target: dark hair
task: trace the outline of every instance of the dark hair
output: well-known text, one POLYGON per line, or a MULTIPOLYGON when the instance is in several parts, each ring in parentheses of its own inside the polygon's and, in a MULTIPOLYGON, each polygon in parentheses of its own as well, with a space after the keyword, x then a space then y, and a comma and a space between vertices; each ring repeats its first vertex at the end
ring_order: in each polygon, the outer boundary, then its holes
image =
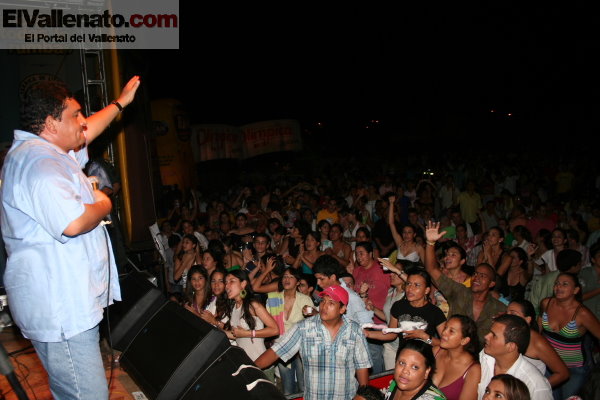
POLYGON ((320 230, 323 225, 328 224, 331 228, 331 223, 326 219, 321 219, 317 224, 317 229, 320 230))
POLYGON ((311 227, 309 223, 306 221, 301 219, 297 219, 294 223, 294 227, 298 230, 303 241, 309 231, 311 231, 311 227))
POLYGON ((287 230, 284 226, 280 225, 274 230, 273 234, 279 234, 283 236, 285 236, 287 234, 287 230))
POLYGON ((356 395, 362 397, 366 400, 384 400, 384 394, 377 388, 373 386, 369 385, 360 385, 357 390, 356 395))
POLYGON ((216 273, 222 273, 224 281, 227 274, 227 271, 223 268, 218 268, 214 270, 211 274, 209 283, 210 291, 211 298, 216 296, 216 306, 215 319, 219 320, 226 314, 228 306, 228 302, 227 295, 225 291, 219 295, 215 295, 212 291, 212 281, 216 273))
POLYGON ((504 340, 506 344, 511 343, 511 342, 516 344, 520 354, 525 354, 530 341, 530 334, 531 336, 530 328, 524 319, 515 315, 509 314, 503 314, 494 319, 494 322, 502 324, 505 326, 504 335, 504 340))
POLYGON ((224 254, 219 251, 220 250, 210 249, 210 248, 205 251, 204 250, 204 254, 208 254, 215 260, 216 264, 216 268, 220 268, 224 269, 225 267, 223 261, 224 254))
POLYGON ((490 382, 494 380, 498 380, 502 382, 504 386, 504 394, 506 400, 529 400, 531 399, 529 390, 525 383, 512 375, 506 374, 500 374, 491 378, 490 382))
POLYGON ((562 272, 557 276, 556 281, 561 276, 567 276, 571 279, 573 280, 575 288, 579 288, 579 292, 574 295, 575 299, 580 302, 584 301, 583 300, 582 286, 576 274, 571 273, 567 272, 562 272))
POLYGON ((315 274, 319 273, 324 275, 328 277, 335 275, 337 279, 342 271, 339 262, 332 255, 325 254, 318 257, 315 262, 313 268, 313 273, 315 274))
POLYGON ((529 258, 527 253, 523 248, 516 246, 509 251, 509 253, 512 252, 516 253, 518 257, 521 261, 520 266, 523 270, 527 270, 528 266, 527 264, 529 258))
MULTIPOLYGON (((320 233, 316 232, 311 230, 312 231, 307 232, 306 236, 304 237, 305 241, 308 236, 312 236, 320 246, 321 242, 321 237, 320 233)), ((319 246, 317 246, 317 251, 319 248, 319 246)))
MULTIPOLYGON (((227 271, 226 277, 230 275, 240 280, 240 282, 246 281, 247 283, 245 288, 246 294, 242 300, 242 317, 247 324, 250 330, 254 330, 256 326, 256 322, 252 314, 253 307, 252 303, 254 301, 254 293, 252 289, 252 285, 247 272, 240 269, 227 271)), ((231 330, 231 317, 233 310, 235 307, 235 300, 228 298, 226 316, 228 320, 225 325, 225 330, 231 330)))
POLYGON ((363 247, 367 252, 368 253, 372 253, 373 251, 373 246, 371 242, 363 241, 361 242, 356 243, 355 249, 359 247, 363 247))
POLYGON ((169 247, 176 247, 181 241, 182 240, 179 234, 173 234, 168 237, 168 243, 169 247))
POLYGON ((572 249, 567 248, 560 251, 556 256, 556 265, 558 270, 562 272, 566 272, 567 271, 581 262, 582 255, 579 251, 572 249))
POLYGON ((503 229, 501 227, 497 226, 493 226, 488 229, 488 232, 492 230, 496 230, 499 234, 499 237, 503 239, 505 238, 505 234, 503 229))
POLYGON ((366 227, 361 227, 357 229, 356 234, 356 236, 359 232, 363 232, 368 239, 371 239, 371 235, 372 237, 370 230, 366 227))
MULTIPOLYGON (((287 272, 293 276, 295 277, 298 282, 302 279, 301 274, 299 270, 292 267, 288 267, 283 270, 279 279, 278 286, 278 291, 280 292, 284 290, 282 281, 283 279, 283 275, 287 272)), ((296 290, 298 289, 297 287, 296 290)))
POLYGON ((461 325, 461 333, 463 338, 470 338, 470 341, 464 346, 464 350, 471 354, 475 358, 473 359, 478 359, 478 354, 480 350, 480 345, 477 332, 477 326, 473 319, 467 316, 458 314, 455 314, 449 317, 448 320, 455 319, 459 321, 461 325))
POLYGON ((410 339, 403 342, 405 343, 397 350, 395 361, 397 361, 400 355, 403 350, 412 350, 417 352, 421 354, 425 359, 426 368, 432 368, 427 379, 429 381, 430 381, 435 372, 436 364, 435 357, 432 350, 432 346, 424 341, 420 339, 410 339))
POLYGON ((267 239, 268 244, 269 243, 271 239, 269 235, 267 233, 263 232, 259 232, 255 234, 253 238, 255 240, 260 237, 267 239))
MULTIPOLYGON (((199 246, 199 242, 195 235, 191 234, 185 234, 181 240, 182 241, 186 239, 190 240, 197 248, 199 246)), ((183 247, 180 252, 177 255, 177 256, 180 260, 183 256, 184 252, 183 247)))
POLYGON ((509 303, 509 305, 513 303, 518 304, 521 308, 521 312, 527 317, 531 317, 530 328, 538 332, 538 326, 536 320, 536 314, 535 309, 533 305, 529 300, 523 299, 515 299, 509 303))
POLYGON ((331 225, 331 229, 335 228, 334 227, 339 229, 342 234, 344 231, 344 229, 342 225, 338 223, 335 223, 331 225))
POLYGON ((524 226, 522 225, 518 225, 514 227, 513 232, 516 233, 520 234, 525 240, 529 242, 533 242, 532 236, 530 230, 524 226))
POLYGON ((316 288, 317 284, 317 282, 315 276, 312 274, 307 274, 301 273, 300 276, 300 280, 305 280, 307 283, 309 287, 316 288))
POLYGON ((423 277, 425 281, 427 287, 431 288, 432 284, 432 279, 429 273, 425 270, 421 268, 417 267, 409 267, 405 272, 407 275, 407 280, 409 276, 417 275, 423 277))
POLYGON ((355 279, 353 275, 346 271, 342 272, 341 272, 339 276, 337 276, 338 280, 341 280, 343 278, 351 278, 355 283, 355 279))
POLYGON ((204 277, 205 281, 204 296, 203 294, 202 304, 196 305, 200 308, 204 308, 208 304, 210 297, 210 285, 207 269, 201 265, 193 265, 189 270, 187 276, 187 283, 185 291, 185 301, 191 305, 193 305, 195 299, 195 295, 194 290, 192 286, 191 281, 193 274, 199 273, 204 277))
POLYGON ((223 241, 216 239, 211 239, 208 243, 207 247, 207 251, 218 253, 220 254, 219 258, 223 258, 226 252, 225 249, 225 241, 227 241, 227 245, 231 246, 231 237, 226 236, 223 241))
POLYGON ((22 129, 38 136, 44 130, 46 117, 50 116, 56 120, 60 121, 62 117, 62 113, 67 107, 66 100, 74 97, 64 82, 53 80, 48 80, 37 83, 27 91, 21 105, 20 116, 22 129))
POLYGON ((444 247, 444 255, 446 254, 448 250, 454 248, 458 250, 460 254, 460 259, 462 260, 466 260, 467 258, 467 254, 465 249, 460 245, 456 242, 452 241, 447 241, 448 245, 444 247))

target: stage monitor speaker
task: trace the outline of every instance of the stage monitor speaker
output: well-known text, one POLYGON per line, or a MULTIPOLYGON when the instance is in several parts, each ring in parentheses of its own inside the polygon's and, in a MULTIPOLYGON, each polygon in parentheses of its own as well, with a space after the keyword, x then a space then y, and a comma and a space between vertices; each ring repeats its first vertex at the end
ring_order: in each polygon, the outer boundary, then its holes
MULTIPOLYGON (((165 304, 167 300, 161 291, 154 285, 150 282, 146 273, 137 271, 133 271, 120 278, 120 282, 122 301, 116 302, 109 307, 109 317, 102 321, 110 321, 110 335, 112 342, 112 347, 117 350, 122 351, 129 345, 135 336, 161 307, 165 304)), ((104 324, 102 329, 106 330, 106 324, 104 324)))
POLYGON ((231 345, 225 333, 206 322, 178 304, 174 302, 169 301, 158 311, 136 336, 120 357, 120 363, 148 398, 158 400, 169 400, 178 399, 215 359, 225 352, 231 345))
POLYGON ((257 368, 242 348, 231 346, 226 352, 212 362, 184 394, 182 400, 240 399, 257 400, 285 400, 286 398, 282 391, 269 381, 263 371, 257 368))

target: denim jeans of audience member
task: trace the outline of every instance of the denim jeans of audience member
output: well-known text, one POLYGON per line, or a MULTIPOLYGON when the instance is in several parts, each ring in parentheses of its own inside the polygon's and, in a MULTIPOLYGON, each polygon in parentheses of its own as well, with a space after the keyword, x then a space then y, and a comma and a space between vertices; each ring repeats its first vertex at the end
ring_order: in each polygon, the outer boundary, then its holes
POLYGON ((298 393, 304 391, 304 380, 302 360, 298 354, 285 364, 281 362, 277 365, 282 380, 283 390, 285 395, 298 393))
POLYGON ((367 341, 372 363, 372 367, 371 374, 377 374, 383 372, 385 369, 384 365, 383 352, 383 342, 376 340, 368 339, 367 341))
POLYGON ((98 326, 60 342, 43 342, 31 341, 41 361, 49 375, 50 389, 55 399, 75 399, 79 400, 92 399, 108 399, 108 385, 99 346, 99 330, 98 326))
MULTIPOLYGON (((585 383, 590 371, 590 367, 586 365, 581 367, 569 368, 570 378, 565 382, 561 385, 552 390, 554 400, 564 400, 571 396, 576 395, 580 393, 581 389, 585 383)), ((547 371, 545 376, 549 376, 549 372, 547 371)))

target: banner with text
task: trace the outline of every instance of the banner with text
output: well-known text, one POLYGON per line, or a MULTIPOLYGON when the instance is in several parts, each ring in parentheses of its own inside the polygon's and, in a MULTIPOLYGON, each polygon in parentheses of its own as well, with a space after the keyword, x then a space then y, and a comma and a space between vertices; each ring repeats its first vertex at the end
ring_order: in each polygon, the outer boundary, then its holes
POLYGON ((195 162, 222 159, 244 159, 267 153, 282 151, 297 151, 302 149, 301 135, 299 122, 295 120, 273 120, 254 123, 238 127, 221 124, 203 124, 192 126, 192 133, 191 144, 195 162))

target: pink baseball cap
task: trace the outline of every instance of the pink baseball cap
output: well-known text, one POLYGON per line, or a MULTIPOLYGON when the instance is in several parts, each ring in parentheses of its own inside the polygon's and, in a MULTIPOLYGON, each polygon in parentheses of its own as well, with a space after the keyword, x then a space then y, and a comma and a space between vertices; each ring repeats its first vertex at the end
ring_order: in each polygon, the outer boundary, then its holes
POLYGON ((318 296, 322 297, 326 295, 334 300, 339 301, 346 305, 348 304, 349 298, 348 292, 340 285, 332 285, 323 290, 318 296))

